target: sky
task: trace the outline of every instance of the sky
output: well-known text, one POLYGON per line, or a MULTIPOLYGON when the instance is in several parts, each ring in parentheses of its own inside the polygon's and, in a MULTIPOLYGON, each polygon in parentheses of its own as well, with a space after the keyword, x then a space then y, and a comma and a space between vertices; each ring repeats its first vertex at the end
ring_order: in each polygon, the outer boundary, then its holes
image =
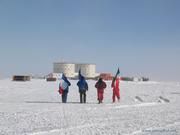
POLYGON ((119 66, 122 76, 143 76, 148 77, 152 80, 156 81, 180 81, 180 1, 178 0, 25 0, 0 0, 0 77, 10 77, 15 74, 47 74, 53 71, 53 62, 59 62, 63 61, 81 63, 94 63, 97 67, 97 72, 109 72, 114 74, 119 66))

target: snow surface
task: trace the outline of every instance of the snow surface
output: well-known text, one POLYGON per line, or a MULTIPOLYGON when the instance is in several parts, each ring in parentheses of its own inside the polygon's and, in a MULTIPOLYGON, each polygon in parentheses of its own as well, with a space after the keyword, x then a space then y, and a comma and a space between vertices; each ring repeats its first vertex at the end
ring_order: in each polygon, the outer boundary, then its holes
POLYGON ((112 91, 110 87, 111 82, 107 82, 108 87, 105 91, 103 104, 97 104, 97 95, 96 90, 94 87, 96 81, 88 81, 89 86, 89 90, 87 94, 87 104, 79 104, 79 96, 78 89, 76 85, 77 81, 73 80, 71 81, 72 85, 69 92, 68 99, 68 103, 66 104, 61 103, 61 98, 58 93, 58 82, 47 82, 44 80, 33 80, 29 82, 14 82, 9 79, 4 80, 0 80, 0 134, 3 135, 162 135, 180 135, 180 83, 145 82, 121 82, 121 102, 112 103, 112 91))

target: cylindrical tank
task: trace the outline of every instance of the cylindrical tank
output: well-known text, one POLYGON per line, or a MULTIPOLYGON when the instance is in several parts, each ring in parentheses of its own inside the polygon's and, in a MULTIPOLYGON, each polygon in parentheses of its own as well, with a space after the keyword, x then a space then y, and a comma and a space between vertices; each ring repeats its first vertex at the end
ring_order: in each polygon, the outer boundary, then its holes
POLYGON ((78 72, 80 68, 81 70, 81 74, 87 78, 94 78, 96 75, 96 65, 94 64, 76 64, 75 71, 78 72))
POLYGON ((54 73, 63 73, 68 77, 74 77, 75 75, 75 64, 69 63, 54 63, 54 70, 53 68, 54 73))

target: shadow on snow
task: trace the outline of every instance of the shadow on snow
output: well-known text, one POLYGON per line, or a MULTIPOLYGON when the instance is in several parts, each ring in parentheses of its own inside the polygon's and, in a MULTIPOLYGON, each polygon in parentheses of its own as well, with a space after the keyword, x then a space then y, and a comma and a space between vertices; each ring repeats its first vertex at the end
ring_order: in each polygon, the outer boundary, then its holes
POLYGON ((34 104, 34 103, 37 104, 96 104, 98 103, 90 102, 85 103, 75 102, 69 102, 65 103, 59 102, 45 101, 25 101, 25 103, 34 104))

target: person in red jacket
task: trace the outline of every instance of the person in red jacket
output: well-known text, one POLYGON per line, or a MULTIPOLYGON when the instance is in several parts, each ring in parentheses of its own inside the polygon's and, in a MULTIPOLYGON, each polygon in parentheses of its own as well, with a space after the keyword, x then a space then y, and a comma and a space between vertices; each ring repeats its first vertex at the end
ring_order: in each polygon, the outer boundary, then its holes
POLYGON ((104 92, 105 87, 106 89, 106 83, 101 79, 103 78, 98 78, 100 79, 96 82, 95 86, 97 89, 97 95, 99 103, 99 104, 102 103, 104 96, 103 98, 104 92))
POLYGON ((115 101, 117 96, 118 101, 120 101, 120 82, 121 78, 117 77, 118 78, 114 78, 116 79, 112 82, 111 86, 113 90, 113 95, 112 98, 114 104, 115 101))

